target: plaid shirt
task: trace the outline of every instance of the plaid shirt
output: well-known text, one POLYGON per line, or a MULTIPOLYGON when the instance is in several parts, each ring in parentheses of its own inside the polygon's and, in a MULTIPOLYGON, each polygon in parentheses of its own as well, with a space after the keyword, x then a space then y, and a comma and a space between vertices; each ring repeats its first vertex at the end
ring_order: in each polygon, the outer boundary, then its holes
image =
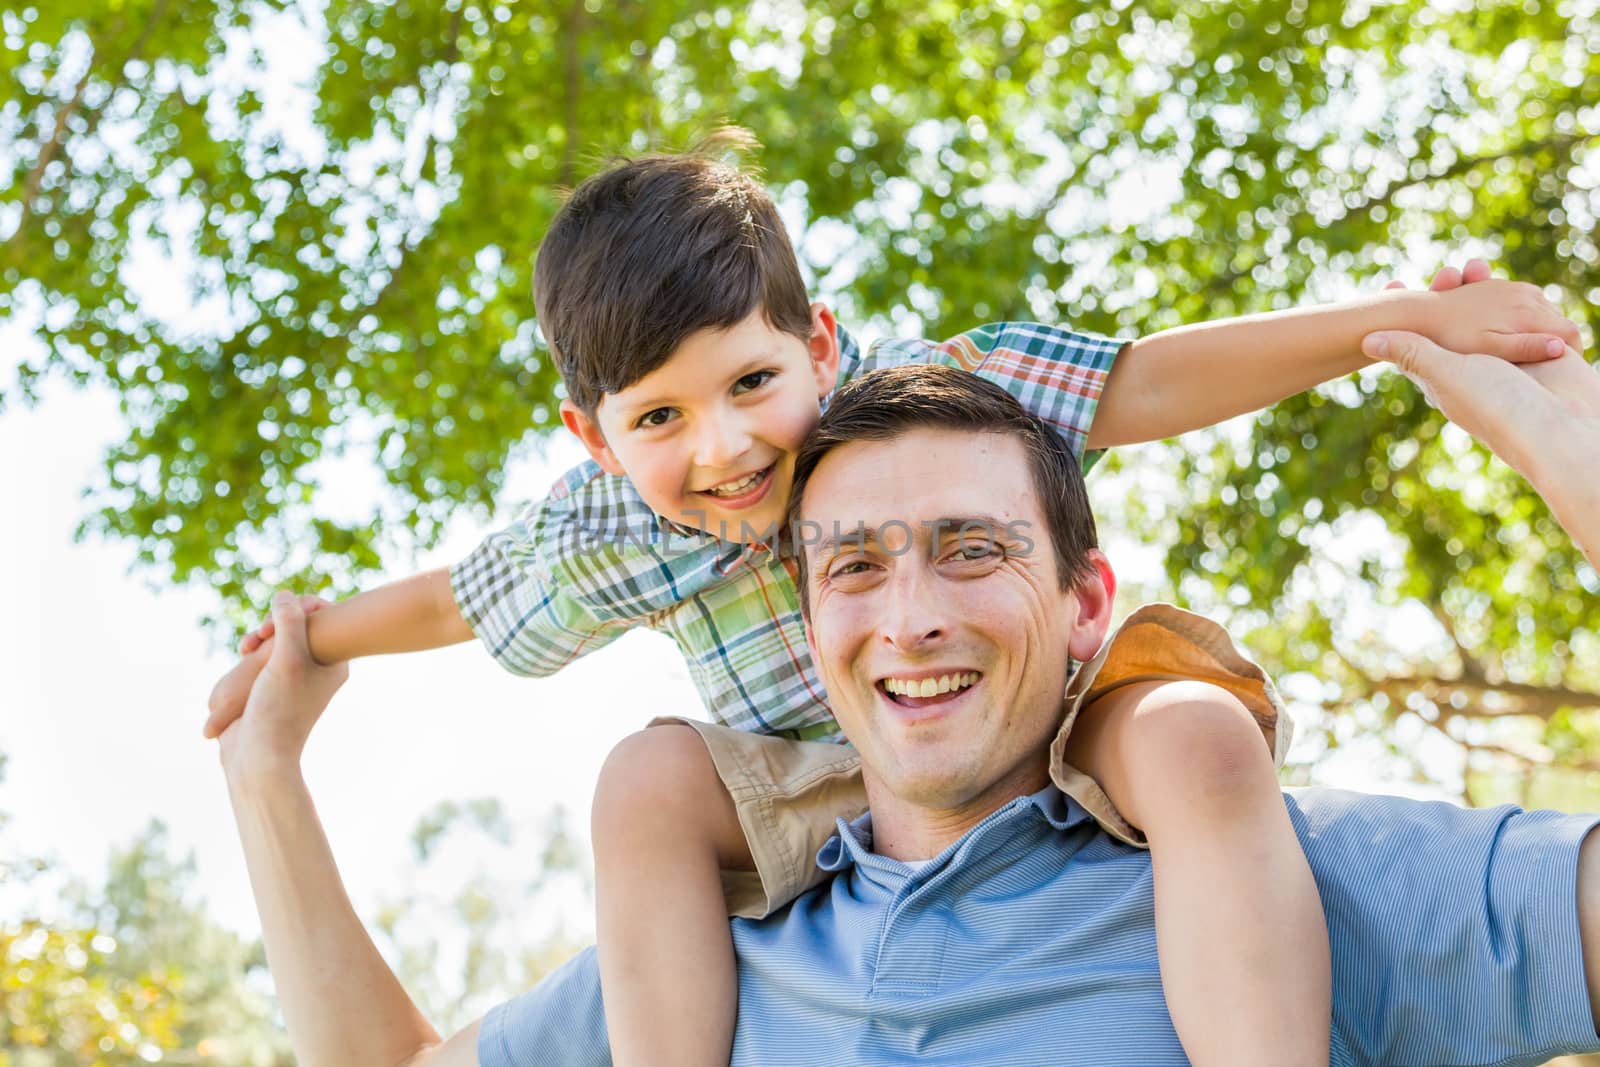
MULTIPOLYGON (((463 617, 501 665, 517 675, 546 676, 640 624, 673 637, 713 720, 738 729, 810 739, 837 738, 837 729, 806 645, 792 557, 760 545, 726 542, 699 531, 690 531, 655 514, 625 477, 606 474, 592 461, 568 471, 543 502, 530 506, 511 527, 493 534, 451 570, 452 589, 463 617)), ((1056 427, 1079 456, 1111 365, 1124 342, 1033 323, 1001 323, 978 327, 941 344, 922 340, 880 340, 865 352, 840 328, 840 383, 872 370, 908 364, 947 364, 967 369, 1006 388, 1029 410, 1056 427)))

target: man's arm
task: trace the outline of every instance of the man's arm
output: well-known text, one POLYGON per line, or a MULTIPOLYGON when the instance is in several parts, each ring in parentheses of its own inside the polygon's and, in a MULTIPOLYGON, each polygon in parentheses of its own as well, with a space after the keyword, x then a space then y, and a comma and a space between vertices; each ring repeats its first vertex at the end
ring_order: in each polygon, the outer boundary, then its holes
POLYGON ((351 905, 300 770, 300 756, 309 731, 348 672, 344 666, 318 666, 307 651, 304 612, 293 598, 281 594, 272 607, 277 633, 270 659, 252 690, 244 714, 221 735, 222 761, 261 922, 267 957, 297 1060, 303 1067, 419 1067, 476 1066, 476 1023, 443 1044, 385 963, 351 905))
POLYGON ((1565 344, 1579 345, 1577 327, 1563 317, 1535 286, 1501 280, 1489 280, 1446 292, 1387 291, 1330 305, 1262 314, 1166 330, 1130 344, 1116 359, 1090 429, 1088 446, 1093 449, 1169 437, 1259 409, 1321 383, 1355 371, 1363 365, 1361 338, 1378 330, 1406 330, 1424 334, 1457 351, 1483 352, 1519 363, 1550 358, 1565 344))
POLYGON ((1584 966, 1590 1006, 1598 1025, 1600 1025, 1600 835, 1592 831, 1585 839, 1580 849, 1577 888, 1577 904, 1584 966))
POLYGON ((1600 375, 1574 350, 1548 362, 1518 366, 1484 355, 1452 353, 1421 336, 1389 332, 1367 338, 1364 347, 1371 358, 1389 360, 1422 385, 1426 394, 1446 415, 1529 480, 1593 566, 1600 567, 1600 385, 1600 375))

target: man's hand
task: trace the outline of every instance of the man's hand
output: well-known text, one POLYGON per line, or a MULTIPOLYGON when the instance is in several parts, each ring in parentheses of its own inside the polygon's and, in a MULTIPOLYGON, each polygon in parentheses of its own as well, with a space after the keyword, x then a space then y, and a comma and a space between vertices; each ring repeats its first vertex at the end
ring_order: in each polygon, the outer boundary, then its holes
POLYGON ((1515 365, 1486 355, 1453 353, 1416 334, 1383 331, 1366 337, 1362 349, 1369 358, 1389 360, 1423 387, 1430 400, 1446 415, 1527 478, 1593 565, 1600 566, 1600 484, 1594 479, 1594 458, 1600 454, 1600 375, 1572 348, 1556 359, 1536 364, 1515 365))
POLYGON ((276 636, 262 651, 267 659, 252 684, 241 716, 220 731, 221 756, 225 767, 232 769, 255 765, 278 766, 297 765, 309 733, 335 693, 348 676, 348 664, 320 665, 311 657, 306 637, 306 612, 300 601, 286 591, 277 593, 271 609, 276 636))
POLYGON ((1430 400, 1448 417, 1532 481, 1532 468, 1550 449, 1563 448, 1576 437, 1600 434, 1600 376, 1573 349, 1567 349, 1558 359, 1518 367, 1487 355, 1450 352, 1421 335, 1396 332, 1370 334, 1362 344, 1368 358, 1390 361, 1422 387, 1430 400))
MULTIPOLYGON (((215 684, 208 700, 208 717, 203 728, 203 735, 207 740, 216 738, 243 713, 252 685, 270 657, 273 623, 271 617, 243 639, 239 648, 241 660, 215 684)), ((304 614, 309 615, 329 605, 328 601, 309 595, 301 595, 298 601, 304 614)))

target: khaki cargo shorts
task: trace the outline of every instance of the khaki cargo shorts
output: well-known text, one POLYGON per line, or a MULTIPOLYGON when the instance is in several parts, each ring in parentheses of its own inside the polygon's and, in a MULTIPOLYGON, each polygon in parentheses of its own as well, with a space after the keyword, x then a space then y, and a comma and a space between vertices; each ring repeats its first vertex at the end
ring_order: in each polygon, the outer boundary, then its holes
MULTIPOLYGON (((867 809, 857 753, 848 745, 772 737, 686 719, 661 718, 651 724, 683 723, 695 729, 707 746, 718 773, 732 797, 757 870, 722 872, 730 915, 760 919, 828 877, 814 863, 817 852, 837 831, 837 818, 854 819, 867 809)), ((1171 605, 1155 604, 1139 607, 1074 675, 1065 694, 1062 725, 1051 747, 1051 775, 1055 785, 1081 805, 1108 833, 1133 846, 1144 847, 1144 836, 1120 815, 1098 783, 1063 760, 1066 739, 1081 708, 1120 686, 1155 680, 1196 680, 1212 683, 1233 693, 1254 715, 1277 766, 1281 766, 1291 741, 1292 725, 1271 682, 1262 669, 1241 652, 1220 625, 1171 605)))

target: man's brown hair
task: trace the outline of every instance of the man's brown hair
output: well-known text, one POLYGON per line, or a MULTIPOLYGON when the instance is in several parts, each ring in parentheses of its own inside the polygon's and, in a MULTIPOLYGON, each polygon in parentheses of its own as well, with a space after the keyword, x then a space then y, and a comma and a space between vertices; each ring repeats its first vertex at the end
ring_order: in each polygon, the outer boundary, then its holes
MULTIPOLYGON (((840 387, 830 399, 827 410, 798 452, 785 530, 800 531, 800 513, 807 486, 820 461, 835 448, 856 441, 890 441, 918 428, 996 434, 1015 438, 1024 445, 1034 489, 1039 497, 1062 591, 1069 591, 1096 573, 1087 553, 1098 545, 1080 462, 1054 427, 1029 412, 1005 389, 972 373, 945 365, 910 365, 870 372, 840 387)), ((797 551, 802 612, 809 617, 807 557, 804 544, 797 551)))
POLYGON ((581 183, 558 213, 538 252, 534 284, 538 321, 572 401, 592 418, 603 396, 625 389, 665 363, 688 336, 700 330, 732 327, 759 309, 772 328, 807 341, 811 333, 809 300, 792 247, 772 199, 756 180, 721 156, 755 145, 748 132, 725 128, 685 154, 653 155, 622 161, 581 183))

